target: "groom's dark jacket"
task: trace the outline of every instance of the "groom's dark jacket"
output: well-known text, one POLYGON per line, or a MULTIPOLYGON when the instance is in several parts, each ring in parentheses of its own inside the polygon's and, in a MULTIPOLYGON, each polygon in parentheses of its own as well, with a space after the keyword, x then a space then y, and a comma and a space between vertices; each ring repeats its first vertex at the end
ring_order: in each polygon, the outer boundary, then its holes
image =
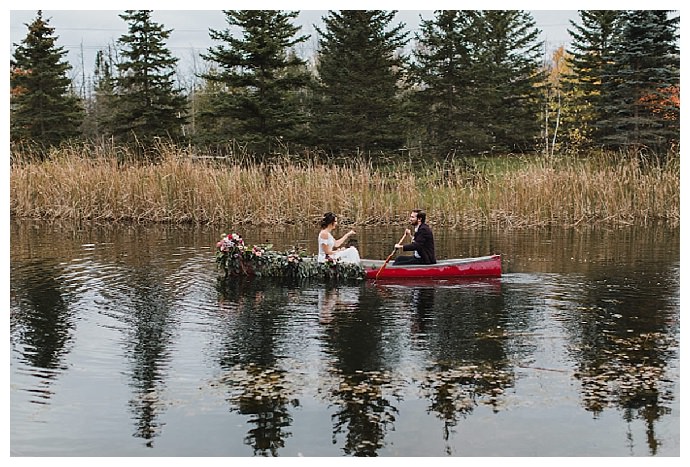
POLYGON ((436 264, 434 239, 431 229, 426 223, 422 223, 418 228, 413 237, 413 241, 411 243, 403 245, 403 251, 417 251, 421 259, 424 264, 436 264))

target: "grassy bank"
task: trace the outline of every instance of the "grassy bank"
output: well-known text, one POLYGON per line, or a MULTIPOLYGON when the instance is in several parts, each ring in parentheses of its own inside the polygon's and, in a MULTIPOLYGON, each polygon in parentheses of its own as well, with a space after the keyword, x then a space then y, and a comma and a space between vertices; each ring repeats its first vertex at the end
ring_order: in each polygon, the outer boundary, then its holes
POLYGON ((43 162, 23 161, 21 155, 14 154, 10 174, 10 212, 14 217, 27 218, 180 223, 187 222, 224 225, 316 222, 326 210, 337 212, 345 223, 380 224, 405 221, 409 209, 420 207, 427 209, 430 221, 438 225, 480 226, 485 225, 521 227, 551 225, 607 224, 612 225, 663 222, 677 226, 680 221, 680 162, 676 154, 663 166, 641 162, 639 157, 611 154, 587 158, 521 158, 519 163, 501 164, 489 159, 474 162, 475 170, 468 170, 465 164, 429 164, 421 167, 406 163, 396 163, 381 169, 359 159, 337 166, 317 162, 286 160, 271 163, 241 164, 211 162, 174 149, 166 150, 159 164, 118 163, 115 155, 82 148, 62 149, 43 162))

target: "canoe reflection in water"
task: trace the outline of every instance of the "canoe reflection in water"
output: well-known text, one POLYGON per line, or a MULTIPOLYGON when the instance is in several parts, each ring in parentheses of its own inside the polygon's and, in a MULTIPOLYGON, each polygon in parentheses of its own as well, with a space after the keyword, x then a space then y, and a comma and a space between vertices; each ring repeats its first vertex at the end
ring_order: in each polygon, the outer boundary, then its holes
POLYGON ((398 301, 402 299, 408 301, 410 312, 410 329, 414 336, 422 337, 426 334, 428 323, 434 321, 434 307, 444 309, 448 307, 447 298, 457 294, 466 295, 466 300, 473 301, 477 300, 481 302, 493 296, 493 300, 501 296, 501 278, 460 278, 448 278, 380 279, 375 282, 370 282, 385 301, 398 301))

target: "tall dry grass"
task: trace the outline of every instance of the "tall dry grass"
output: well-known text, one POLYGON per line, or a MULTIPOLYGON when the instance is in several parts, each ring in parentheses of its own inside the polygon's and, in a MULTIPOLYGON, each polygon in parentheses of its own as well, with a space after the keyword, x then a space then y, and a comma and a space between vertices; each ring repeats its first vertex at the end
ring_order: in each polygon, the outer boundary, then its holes
POLYGON ((25 161, 14 153, 10 174, 10 213, 15 217, 28 218, 181 223, 186 222, 231 225, 315 222, 327 211, 337 212, 345 223, 378 224, 404 221, 409 210, 419 207, 428 210, 430 222, 439 225, 481 226, 486 225, 520 227, 549 225, 610 224, 646 224, 658 221, 678 226, 680 219, 680 169, 677 155, 664 165, 642 163, 639 157, 616 155, 586 159, 561 158, 524 160, 507 170, 482 170, 480 174, 467 172, 460 164, 430 164, 421 168, 402 163, 381 170, 360 159, 338 166, 316 162, 288 160, 266 163, 219 164, 195 159, 190 151, 168 148, 156 164, 129 163, 106 149, 73 147, 54 152, 45 162, 25 161))

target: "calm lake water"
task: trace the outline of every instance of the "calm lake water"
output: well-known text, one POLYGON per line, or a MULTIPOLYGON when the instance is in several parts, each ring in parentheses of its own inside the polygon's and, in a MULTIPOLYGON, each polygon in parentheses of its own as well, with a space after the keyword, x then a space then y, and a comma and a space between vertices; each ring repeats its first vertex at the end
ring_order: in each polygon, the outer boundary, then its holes
MULTIPOLYGON (((209 228, 76 226, 16 221, 10 225, 10 455, 16 456, 680 456, 680 230, 663 228, 501 231, 466 231, 436 227, 438 258, 502 254, 504 274, 499 280, 364 282, 351 284, 287 283, 267 279, 220 282, 214 261, 214 245, 222 232, 209 228)), ((297 244, 315 253, 317 229, 291 226, 267 229, 239 228, 248 243, 272 242, 278 251, 297 244)), ((385 259, 405 227, 357 228, 362 257, 385 259)))

